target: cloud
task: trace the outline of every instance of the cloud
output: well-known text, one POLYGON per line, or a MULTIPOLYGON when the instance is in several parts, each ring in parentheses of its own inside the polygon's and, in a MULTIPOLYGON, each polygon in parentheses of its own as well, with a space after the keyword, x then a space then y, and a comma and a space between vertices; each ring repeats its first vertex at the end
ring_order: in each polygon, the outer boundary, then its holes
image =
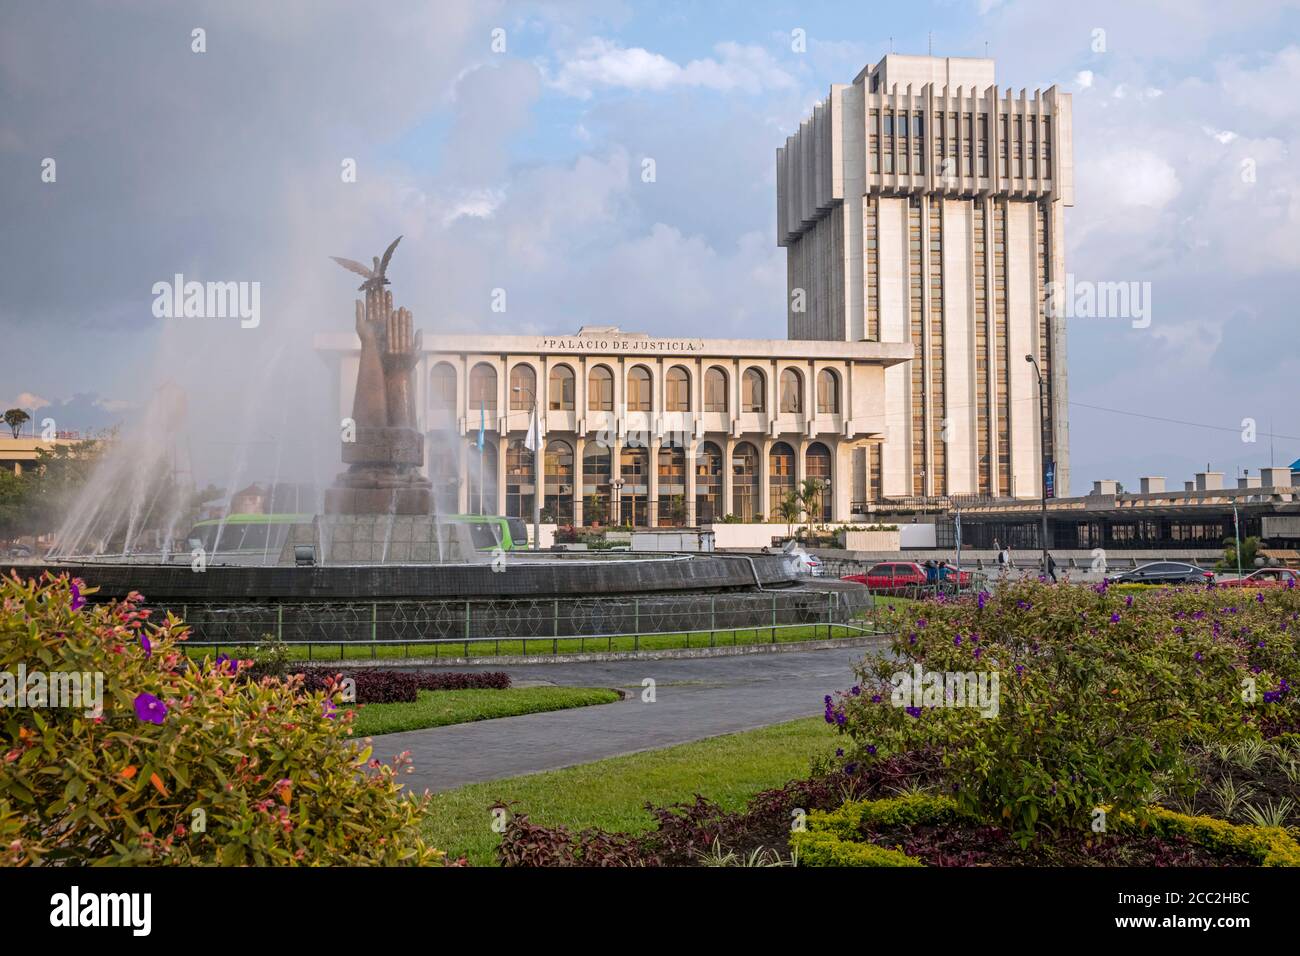
POLYGON ((718 43, 714 48, 717 58, 701 58, 681 65, 663 55, 638 47, 624 47, 613 41, 597 37, 580 45, 549 81, 552 88, 586 100, 601 88, 658 92, 681 87, 696 87, 721 92, 737 91, 754 94, 767 90, 789 89, 795 87, 795 79, 762 47, 726 42, 718 43))
POLYGON ((1075 85, 1082 89, 1087 89, 1092 87, 1094 80, 1094 73, 1090 70, 1082 70, 1075 74, 1075 85))
POLYGON ((1104 184, 1110 199, 1110 205, 1147 207, 1159 209, 1171 202, 1179 193, 1181 187, 1177 173, 1169 161, 1149 150, 1135 147, 1121 147, 1104 152, 1080 174, 1095 179, 1094 185, 1104 184))

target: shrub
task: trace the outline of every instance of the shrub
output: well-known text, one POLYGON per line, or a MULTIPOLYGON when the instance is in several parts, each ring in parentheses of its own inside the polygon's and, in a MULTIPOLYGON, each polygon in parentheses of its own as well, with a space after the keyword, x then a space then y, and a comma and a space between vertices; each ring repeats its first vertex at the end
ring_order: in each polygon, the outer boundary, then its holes
POLYGON ((85 605, 78 583, 46 574, 38 581, 9 577, 0 581, 0 670, 12 673, 21 665, 46 671, 102 674, 102 715, 89 717, 81 709, 5 708, 0 717, 0 837, 8 862, 20 864, 431 864, 444 856, 424 844, 418 828, 428 803, 401 794, 394 766, 382 765, 349 739, 351 715, 336 712, 329 691, 304 692, 300 679, 238 680, 241 663, 222 658, 198 663, 187 660, 180 647, 186 630, 176 617, 152 623, 136 592, 125 600, 85 605))
POLYGON ((858 744, 851 760, 875 761, 920 747, 943 754, 945 776, 961 806, 1009 829, 1025 844, 1039 826, 1087 828, 1095 808, 1104 804, 1142 815, 1156 784, 1175 792, 1189 789, 1194 771, 1184 752, 1188 737, 1227 741, 1294 724, 1299 602, 1295 593, 1276 591, 1263 600, 1224 590, 1170 590, 1138 595, 1112 594, 1104 584, 1094 588, 1055 586, 1025 581, 1001 587, 996 597, 926 603, 892 613, 894 659, 869 658, 860 668, 861 685, 827 701, 826 717, 858 744), (998 713, 990 719, 971 707, 946 706, 943 697, 895 701, 896 673, 912 673, 997 673, 998 713), (1253 685, 1259 690, 1253 701, 1244 690, 1253 685))
POLYGON ((347 670, 320 668, 305 668, 301 670, 306 691, 323 691, 335 681, 345 677, 353 679, 356 703, 379 703, 416 702, 419 690, 508 689, 511 683, 509 675, 504 672, 471 673, 459 672, 413 672, 359 668, 347 670))

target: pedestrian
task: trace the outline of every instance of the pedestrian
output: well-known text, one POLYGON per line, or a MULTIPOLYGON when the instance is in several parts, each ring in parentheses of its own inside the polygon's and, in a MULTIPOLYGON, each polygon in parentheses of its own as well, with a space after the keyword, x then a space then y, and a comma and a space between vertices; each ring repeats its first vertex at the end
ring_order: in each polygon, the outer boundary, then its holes
POLYGON ((1056 563, 1049 551, 1047 554, 1047 573, 1053 583, 1057 583, 1056 567, 1056 563))
POLYGON ((925 571, 926 585, 929 586, 934 584, 937 579, 937 567, 932 559, 927 559, 923 566, 925 571))

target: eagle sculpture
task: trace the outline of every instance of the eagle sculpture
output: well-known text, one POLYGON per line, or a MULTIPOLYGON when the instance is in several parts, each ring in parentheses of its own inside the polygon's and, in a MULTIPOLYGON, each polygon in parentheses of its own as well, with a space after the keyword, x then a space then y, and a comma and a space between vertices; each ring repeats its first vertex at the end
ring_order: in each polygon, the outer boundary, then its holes
POLYGON ((373 266, 369 268, 352 259, 330 256, 336 263, 366 279, 358 289, 364 291, 377 290, 391 283, 386 276, 386 271, 394 251, 403 236, 399 236, 388 247, 382 257, 373 257, 373 266))

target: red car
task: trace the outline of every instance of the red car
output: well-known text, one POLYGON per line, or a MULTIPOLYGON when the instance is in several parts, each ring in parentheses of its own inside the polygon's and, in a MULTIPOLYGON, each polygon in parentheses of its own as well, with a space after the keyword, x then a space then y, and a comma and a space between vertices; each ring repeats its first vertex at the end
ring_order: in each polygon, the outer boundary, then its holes
MULTIPOLYGON (((869 568, 865 574, 848 575, 842 579, 863 584, 873 591, 884 593, 899 593, 923 588, 927 586, 926 568, 916 562, 884 562, 869 568)), ((963 587, 968 586, 971 580, 970 572, 962 571, 959 576, 956 569, 949 567, 943 583, 950 586, 956 583, 963 587)))
POLYGON ((1265 568, 1256 571, 1243 578, 1221 581, 1219 587, 1265 588, 1288 587, 1300 587, 1300 573, 1295 570, 1286 568, 1265 568))

